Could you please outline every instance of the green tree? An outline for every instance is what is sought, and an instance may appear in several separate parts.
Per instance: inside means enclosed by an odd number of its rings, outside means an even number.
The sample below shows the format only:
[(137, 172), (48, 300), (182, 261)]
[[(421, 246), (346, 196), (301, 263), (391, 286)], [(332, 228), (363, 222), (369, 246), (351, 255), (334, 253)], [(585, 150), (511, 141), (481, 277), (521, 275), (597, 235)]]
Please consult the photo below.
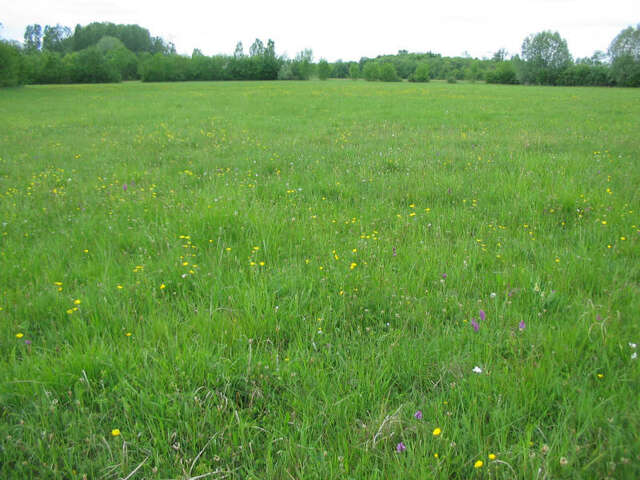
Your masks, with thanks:
[(352, 80), (356, 80), (361, 77), (360, 76), (360, 69), (359, 64), (354, 62), (350, 65), (349, 70), (349, 76)]
[(22, 68), (22, 57), (17, 46), (3, 40), (0, 40), (0, 87), (15, 86), (23, 83)]
[(380, 66), (379, 75), (379, 80), (386, 82), (393, 82), (400, 81), (400, 77), (398, 75), (395, 67), (393, 63), (384, 63)]
[(318, 78), (321, 80), (327, 80), (331, 72), (331, 68), (329, 64), (326, 60), (322, 59), (321, 59), (318, 64), (317, 68)]
[(421, 62), (417, 67), (414, 73), (409, 76), (409, 81), (414, 82), (419, 82), (424, 83), (430, 81), (430, 73), (429, 64), (426, 62)]
[(54, 26), (45, 25), (44, 34), (42, 41), (42, 49), (54, 52), (64, 53), (70, 50), (70, 38), (72, 33), (70, 28), (58, 24)]
[(42, 38), (42, 27), (38, 24), (33, 24), (26, 27), (24, 35), (24, 46), (27, 51), (35, 51), (40, 50), (41, 46)]
[(619, 33), (612, 42), (609, 48), (609, 56), (611, 60), (611, 74), (617, 85), (624, 86), (640, 86), (640, 24), (635, 28), (630, 26)]
[(363, 78), (367, 81), (375, 81), (380, 79), (380, 69), (378, 64), (372, 61), (368, 61), (370, 62), (365, 63), (362, 70), (362, 74)]
[(534, 84), (543, 84), (552, 85), (556, 84), (562, 72), (572, 65), (572, 59), (568, 49), (567, 42), (562, 38), (558, 32), (544, 31), (533, 35), (528, 36), (523, 42), (522, 47), (521, 79), (523, 83)]

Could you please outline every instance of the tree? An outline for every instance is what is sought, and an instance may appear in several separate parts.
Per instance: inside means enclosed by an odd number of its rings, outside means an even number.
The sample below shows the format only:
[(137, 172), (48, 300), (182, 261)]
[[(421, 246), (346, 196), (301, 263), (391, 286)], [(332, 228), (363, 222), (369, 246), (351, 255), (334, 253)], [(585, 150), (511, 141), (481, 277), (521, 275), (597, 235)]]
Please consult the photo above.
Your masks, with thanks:
[(492, 60), (495, 62), (502, 62), (507, 60), (508, 56), (509, 55), (507, 50), (503, 48), (501, 48), (493, 54)]
[(379, 76), (379, 80), (386, 82), (390, 82), (401, 81), (397, 73), (395, 66), (391, 63), (383, 63), (380, 67)]
[(236, 45), (234, 52), (234, 58), (239, 58), (244, 57), (244, 52), (243, 45), (241, 41), (239, 41)]
[(349, 76), (352, 80), (356, 80), (361, 77), (360, 76), (360, 68), (358, 63), (352, 63), (350, 67), (349, 68)]
[(42, 42), (42, 49), (54, 52), (64, 53), (70, 49), (70, 38), (72, 33), (70, 28), (59, 24), (52, 26), (47, 25), (44, 29), (44, 36)]
[(10, 43), (0, 39), (0, 87), (15, 86), (24, 82), (21, 74), (22, 66), (22, 57), (18, 48)]
[(552, 85), (556, 84), (562, 72), (572, 65), (572, 59), (568, 49), (567, 42), (560, 36), (558, 32), (544, 31), (527, 37), (524, 41), (522, 47), (521, 79), (524, 83), (535, 84), (548, 84)]
[(378, 64), (372, 61), (368, 61), (370, 62), (365, 63), (362, 72), (363, 78), (367, 81), (374, 81), (379, 80), (380, 76), (380, 70)]
[(251, 57), (262, 56), (265, 54), (265, 48), (263, 43), (260, 39), (256, 39), (250, 48), (249, 53)]
[(421, 62), (417, 67), (414, 73), (409, 76), (409, 81), (414, 82), (418, 82), (425, 83), (430, 81), (430, 76), (429, 65), (425, 62)]
[(33, 24), (26, 27), (24, 35), (24, 45), (26, 50), (31, 51), (35, 51), (40, 50), (41, 46), (42, 34), (42, 27), (38, 24)]
[(635, 28), (630, 26), (619, 33), (612, 42), (609, 48), (609, 55), (611, 59), (611, 74), (617, 85), (624, 86), (640, 86), (640, 24)]
[(321, 59), (318, 64), (317, 71), (319, 80), (327, 80), (330, 74), (331, 68), (329, 64), (326, 60), (322, 59)]

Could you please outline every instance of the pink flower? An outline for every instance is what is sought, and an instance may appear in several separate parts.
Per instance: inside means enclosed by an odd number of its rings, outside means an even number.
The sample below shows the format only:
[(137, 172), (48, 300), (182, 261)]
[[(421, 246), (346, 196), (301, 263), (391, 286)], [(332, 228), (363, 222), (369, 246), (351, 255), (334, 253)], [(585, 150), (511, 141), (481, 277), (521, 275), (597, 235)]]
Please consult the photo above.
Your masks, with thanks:
[(520, 320), (519, 326), (519, 330), (523, 331), (526, 327), (526, 325), (523, 319), (521, 322)]
[(484, 311), (485, 310), (480, 310), (479, 312), (479, 316), (482, 321), (485, 321), (486, 317), (486, 315)]
[(479, 329), (479, 325), (475, 319), (476, 318), (472, 318), (471, 320), (471, 324), (475, 332), (476, 330), (476, 333)]
[(423, 415), (421, 411), (419, 409), (414, 415), (414, 416), (417, 420), (421, 420), (423, 417)]
[(399, 442), (396, 447), (396, 451), (400, 453), (406, 450), (406, 447), (403, 442)]

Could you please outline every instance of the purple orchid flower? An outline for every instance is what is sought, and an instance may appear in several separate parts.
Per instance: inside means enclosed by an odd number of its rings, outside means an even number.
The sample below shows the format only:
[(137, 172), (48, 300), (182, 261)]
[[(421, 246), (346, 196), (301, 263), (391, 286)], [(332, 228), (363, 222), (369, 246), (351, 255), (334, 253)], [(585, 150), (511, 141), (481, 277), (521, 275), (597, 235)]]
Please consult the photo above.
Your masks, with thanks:
[(479, 325), (475, 318), (472, 318), (471, 320), (471, 324), (475, 332), (479, 331)]

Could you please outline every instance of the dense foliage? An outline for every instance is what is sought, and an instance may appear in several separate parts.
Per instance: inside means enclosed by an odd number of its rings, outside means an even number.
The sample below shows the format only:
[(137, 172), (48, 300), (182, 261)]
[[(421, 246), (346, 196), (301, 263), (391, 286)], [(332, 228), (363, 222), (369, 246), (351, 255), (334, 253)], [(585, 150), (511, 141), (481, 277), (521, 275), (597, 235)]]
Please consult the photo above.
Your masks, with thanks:
[(270, 40), (265, 44), (257, 38), (246, 55), (241, 41), (237, 44), (233, 55), (204, 56), (197, 48), (190, 57), (176, 54), (174, 45), (151, 35), (148, 30), (137, 25), (121, 25), (95, 22), (85, 26), (77, 25), (74, 30), (58, 24), (54, 26), (33, 24), (26, 27), (23, 44), (4, 42), (0, 46), (0, 87), (25, 84), (118, 82), (124, 80), (162, 81), (219, 80), (307, 80), (312, 77), (364, 79), (368, 81), (397, 81), (426, 82), (436, 79), (454, 83), (460, 80), (483, 81), (489, 83), (582, 86), (640, 86), (640, 26), (626, 28), (612, 41), (607, 54), (598, 51), (590, 58), (572, 60), (566, 40), (557, 32), (545, 31), (530, 35), (523, 41), (521, 53), (511, 58), (504, 49), (498, 50), (491, 59), (476, 59), (469, 56), (447, 57), (431, 52), (414, 54), (402, 49), (394, 55), (385, 55), (348, 62), (341, 60), (331, 63), (322, 59), (315, 65), (311, 49), (304, 50), (291, 59), (276, 54), (274, 42)]

